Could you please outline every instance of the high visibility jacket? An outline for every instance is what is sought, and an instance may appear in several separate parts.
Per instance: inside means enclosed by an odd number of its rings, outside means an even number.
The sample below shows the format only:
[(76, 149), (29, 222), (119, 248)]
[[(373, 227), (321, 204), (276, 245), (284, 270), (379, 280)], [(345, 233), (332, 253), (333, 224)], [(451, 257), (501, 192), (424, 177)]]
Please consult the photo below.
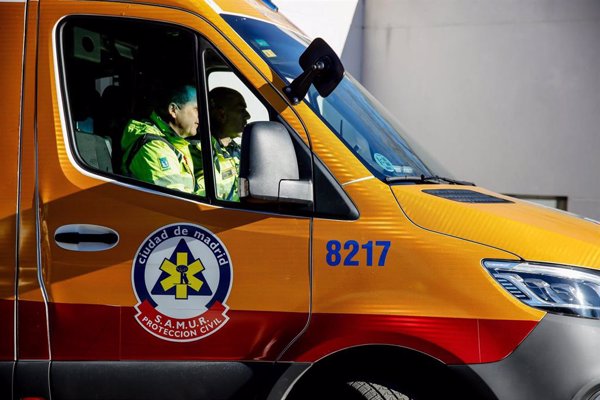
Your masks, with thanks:
[[(216, 197), (221, 200), (240, 202), (239, 191), (239, 186), (240, 148), (238, 144), (232, 141), (227, 147), (222, 146), (215, 137), (211, 137), (212, 152), (216, 191)], [(199, 186), (199, 191), (204, 192), (204, 172), (202, 168), (201, 147), (199, 142), (191, 147), (191, 153), (196, 167), (195, 176)]]
[[(143, 181), (189, 193), (205, 194), (196, 181), (193, 162), (189, 149), (189, 142), (185, 139), (180, 137), (171, 129), (169, 125), (153, 112), (149, 121), (143, 121), (131, 120), (126, 126), (121, 142), (123, 153), (122, 172)], [(149, 136), (158, 139), (164, 138), (167, 142), (163, 140), (147, 140)], [(140, 148), (139, 143), (144, 143)]]
[(240, 150), (239, 145), (232, 140), (228, 146), (222, 146), (213, 136), (212, 140), (213, 150), (213, 160), (216, 184), (216, 196), (220, 199), (230, 201), (239, 201), (239, 179), (240, 157), (239, 159)]

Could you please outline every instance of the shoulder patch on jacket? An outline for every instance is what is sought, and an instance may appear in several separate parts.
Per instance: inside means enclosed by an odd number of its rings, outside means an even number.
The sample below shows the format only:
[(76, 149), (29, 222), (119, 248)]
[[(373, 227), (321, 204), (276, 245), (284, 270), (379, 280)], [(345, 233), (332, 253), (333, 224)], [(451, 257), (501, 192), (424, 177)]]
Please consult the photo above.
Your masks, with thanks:
[(165, 157), (160, 157), (159, 159), (161, 167), (163, 171), (168, 170), (170, 169), (170, 165), (168, 159)]

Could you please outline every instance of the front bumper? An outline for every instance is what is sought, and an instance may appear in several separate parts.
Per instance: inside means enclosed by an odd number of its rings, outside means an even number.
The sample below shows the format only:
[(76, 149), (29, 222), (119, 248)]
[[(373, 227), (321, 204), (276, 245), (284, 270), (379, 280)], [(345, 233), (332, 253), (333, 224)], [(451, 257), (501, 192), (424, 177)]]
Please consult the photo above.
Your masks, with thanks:
[(459, 366), (450, 367), (457, 373), (466, 377), (472, 377), (473, 372), (479, 376), (499, 400), (529, 400), (533, 399), (556, 400), (596, 400), (595, 394), (600, 394), (600, 321), (588, 319), (547, 314), (533, 331), (510, 356), (496, 363)]

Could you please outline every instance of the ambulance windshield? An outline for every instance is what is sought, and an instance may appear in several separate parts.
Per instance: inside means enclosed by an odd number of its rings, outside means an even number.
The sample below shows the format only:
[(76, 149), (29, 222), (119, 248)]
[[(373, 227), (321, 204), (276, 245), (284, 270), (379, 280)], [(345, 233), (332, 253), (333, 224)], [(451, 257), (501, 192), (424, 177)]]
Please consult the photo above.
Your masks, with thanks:
[[(413, 150), (417, 147), (397, 125), (387, 111), (355, 80), (349, 74), (345, 74), (344, 78), (332, 94), (325, 98), (320, 97), (313, 85), (304, 100), (309, 107), (326, 123), (373, 174), (381, 179), (391, 181), (390, 177), (448, 176), (448, 174), (431, 159), (423, 157), (423, 152), (419, 148), (419, 155)], [(303, 36), (269, 23), (245, 17), (225, 14), (223, 17), (244, 40), (288, 83), (303, 72), (297, 60), (309, 44), (309, 40)]]

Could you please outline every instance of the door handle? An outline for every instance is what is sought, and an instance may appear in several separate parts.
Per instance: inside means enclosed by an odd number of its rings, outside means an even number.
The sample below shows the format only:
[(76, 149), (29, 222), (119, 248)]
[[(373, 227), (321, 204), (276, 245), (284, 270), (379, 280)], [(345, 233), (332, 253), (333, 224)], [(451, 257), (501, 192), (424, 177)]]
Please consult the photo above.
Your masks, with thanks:
[(59, 227), (55, 232), (54, 239), (57, 245), (63, 249), (75, 251), (101, 251), (110, 249), (116, 246), (119, 241), (119, 236), (117, 232), (112, 229), (102, 226), (87, 224), (71, 224)]

